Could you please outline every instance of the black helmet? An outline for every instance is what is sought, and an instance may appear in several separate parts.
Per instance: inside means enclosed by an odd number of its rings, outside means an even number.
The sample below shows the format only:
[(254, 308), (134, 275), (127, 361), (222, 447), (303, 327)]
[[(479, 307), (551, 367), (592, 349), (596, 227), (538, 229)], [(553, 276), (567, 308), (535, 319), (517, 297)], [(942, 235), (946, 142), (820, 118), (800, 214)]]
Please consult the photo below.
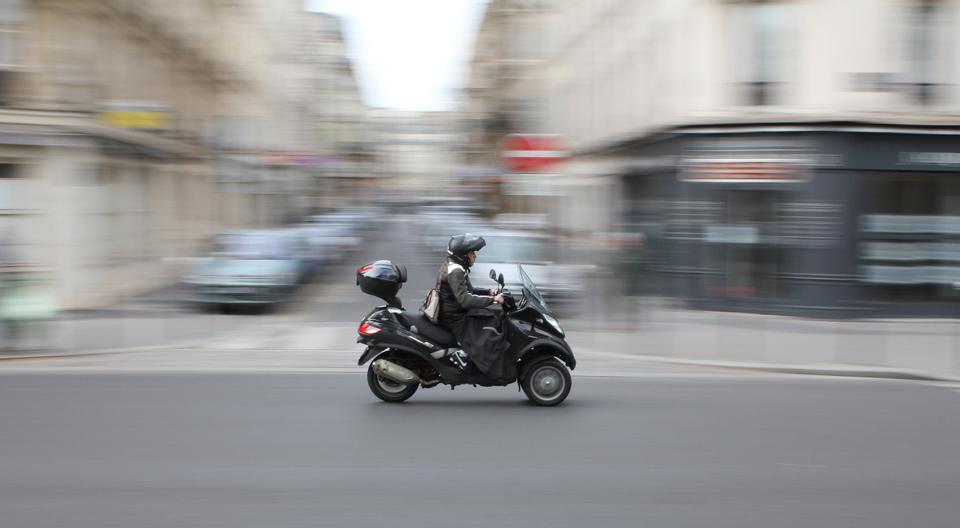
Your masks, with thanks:
[(482, 236), (466, 233), (452, 236), (448, 244), (448, 253), (454, 256), (461, 257), (465, 257), (470, 251), (478, 251), (487, 245)]

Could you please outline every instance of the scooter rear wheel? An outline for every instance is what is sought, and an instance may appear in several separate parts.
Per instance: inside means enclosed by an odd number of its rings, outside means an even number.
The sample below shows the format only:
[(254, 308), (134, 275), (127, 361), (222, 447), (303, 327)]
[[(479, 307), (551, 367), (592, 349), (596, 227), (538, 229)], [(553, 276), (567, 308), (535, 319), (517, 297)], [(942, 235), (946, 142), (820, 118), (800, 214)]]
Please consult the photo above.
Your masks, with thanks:
[(370, 388), (374, 395), (385, 402), (396, 403), (402, 402), (410, 398), (419, 388), (419, 384), (404, 385), (378, 375), (373, 371), (372, 362), (367, 373), (367, 380)]
[(526, 369), (520, 386), (530, 401), (541, 406), (555, 406), (564, 401), (570, 392), (572, 384), (572, 378), (566, 366), (553, 356), (538, 361)]

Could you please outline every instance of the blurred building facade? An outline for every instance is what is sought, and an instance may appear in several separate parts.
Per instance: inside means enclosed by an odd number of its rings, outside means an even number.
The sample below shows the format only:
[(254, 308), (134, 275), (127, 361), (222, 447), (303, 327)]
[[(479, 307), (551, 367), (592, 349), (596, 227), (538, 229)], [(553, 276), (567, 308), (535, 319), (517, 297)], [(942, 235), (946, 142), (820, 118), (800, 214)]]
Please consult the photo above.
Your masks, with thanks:
[(302, 98), (307, 101), (306, 130), (309, 142), (317, 155), (312, 161), (313, 167), (319, 172), (313, 202), (323, 210), (346, 205), (362, 199), (369, 193), (376, 180), (376, 155), (374, 129), (347, 47), (340, 20), (332, 15), (320, 13), (306, 13), (304, 19), (308, 38), (305, 43), (304, 64), (297, 70), (304, 78), (297, 84), (302, 87)]
[[(960, 278), (960, 126), (960, 69), (955, 65), (960, 43), (952, 29), (960, 22), (960, 2), (954, 0), (634, 1), (618, 0), (511, 2), (491, 1), (487, 20), (519, 17), (535, 24), (507, 24), (487, 38), (507, 51), (493, 59), (497, 69), (518, 67), (525, 73), (506, 90), (470, 91), (475, 123), (507, 123), (492, 135), (510, 132), (561, 133), (571, 138), (578, 154), (553, 180), (561, 199), (551, 200), (558, 228), (583, 235), (609, 231), (633, 231), (645, 240), (643, 251), (665, 293), (678, 294), (697, 307), (818, 315), (955, 314)], [(511, 104), (523, 110), (499, 116)], [(525, 42), (527, 46), (503, 47), (502, 42)]]
[[(317, 30), (317, 17), (307, 16), (299, 0), (214, 2), (183, 0), (0, 0), (0, 240), (11, 260), (48, 271), (62, 307), (75, 308), (102, 305), (130, 293), (169, 283), (176, 259), (197, 253), (213, 230), (228, 227), (274, 225), (318, 207), (317, 195), (335, 144), (325, 143), (317, 124), (343, 97), (344, 85), (317, 86), (332, 62), (345, 60), (340, 32)], [(331, 53), (323, 39), (338, 41), (340, 58), (319, 61), (314, 57)], [(354, 123), (363, 123), (366, 113), (355, 105), (345, 109)]]
[[(540, 114), (544, 109), (537, 96), (544, 92), (543, 77), (539, 72), (543, 60), (542, 43), (537, 40), (543, 37), (551, 20), (551, 3), (541, 0), (492, 0), (488, 5), (476, 36), (462, 105), (463, 163), (494, 208), (500, 212), (546, 212), (549, 193), (529, 194), (531, 186), (519, 184), (524, 178), (509, 174), (500, 157), (504, 137), (512, 133), (530, 133), (540, 131)], [(527, 175), (527, 180), (536, 176)]]
[(460, 122), (459, 113), (438, 111), (422, 112), (382, 109), (371, 110), (371, 118), (376, 130), (377, 145), (376, 162), (382, 196), (375, 198), (410, 203), (447, 197), (462, 168), (461, 155), (459, 147), (462, 143), (458, 127)]

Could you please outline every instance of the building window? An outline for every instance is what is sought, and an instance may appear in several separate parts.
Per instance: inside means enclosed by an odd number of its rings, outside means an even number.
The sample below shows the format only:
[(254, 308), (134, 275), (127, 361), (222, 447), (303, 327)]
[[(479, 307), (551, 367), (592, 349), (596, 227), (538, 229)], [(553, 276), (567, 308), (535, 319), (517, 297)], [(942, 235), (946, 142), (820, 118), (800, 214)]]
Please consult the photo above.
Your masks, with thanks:
[(867, 187), (864, 196), (864, 214), (860, 219), (860, 280), (871, 285), (872, 299), (880, 301), (932, 301), (958, 298), (960, 291), (954, 286), (960, 282), (960, 184), (955, 173), (867, 173), (866, 178)]
[(22, 52), (20, 48), (22, 40), (21, 31), (26, 11), (24, 0), (0, 0), (0, 106), (9, 106), (13, 101), (13, 96), (15, 89), (15, 72), (22, 67)]
[(726, 297), (774, 298), (780, 296), (778, 281), (782, 267), (782, 253), (776, 243), (777, 208), (782, 198), (778, 192), (768, 191), (733, 189), (720, 191), (716, 196), (720, 201), (720, 222), (705, 227), (704, 236), (708, 266), (715, 272), (706, 286), (707, 294)]
[(20, 31), (10, 25), (7, 21), (0, 19), (0, 71), (8, 71), (20, 67), (19, 50)]
[(731, 4), (731, 16), (733, 24), (734, 53), (732, 58), (743, 103), (752, 106), (761, 106), (777, 104), (789, 65), (787, 47), (790, 37), (787, 25), (789, 18), (791, 6), (780, 2), (746, 1), (738, 1)]
[(908, 17), (909, 25), (908, 35), (909, 41), (909, 79), (908, 88), (911, 99), (917, 104), (926, 105), (935, 103), (939, 92), (938, 88), (941, 69), (946, 62), (944, 40), (946, 36), (944, 28), (949, 25), (944, 23), (946, 15), (944, 3), (939, 0), (916, 0), (911, 6)]
[(19, 66), (16, 43), (19, 33), (25, 20), (27, 11), (25, 0), (0, 0), (0, 67)]

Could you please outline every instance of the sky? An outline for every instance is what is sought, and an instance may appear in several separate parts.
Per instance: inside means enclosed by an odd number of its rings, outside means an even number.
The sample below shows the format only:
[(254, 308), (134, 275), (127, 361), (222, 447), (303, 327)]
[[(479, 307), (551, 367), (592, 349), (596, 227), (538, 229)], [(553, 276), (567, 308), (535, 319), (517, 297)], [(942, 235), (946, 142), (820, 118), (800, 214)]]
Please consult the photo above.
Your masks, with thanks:
[(456, 104), (457, 92), (466, 80), (475, 34), (481, 20), (486, 0), (307, 0), (308, 9), (334, 14), (342, 18), (346, 41), (368, 106), (403, 110), (436, 111), (453, 110)]

